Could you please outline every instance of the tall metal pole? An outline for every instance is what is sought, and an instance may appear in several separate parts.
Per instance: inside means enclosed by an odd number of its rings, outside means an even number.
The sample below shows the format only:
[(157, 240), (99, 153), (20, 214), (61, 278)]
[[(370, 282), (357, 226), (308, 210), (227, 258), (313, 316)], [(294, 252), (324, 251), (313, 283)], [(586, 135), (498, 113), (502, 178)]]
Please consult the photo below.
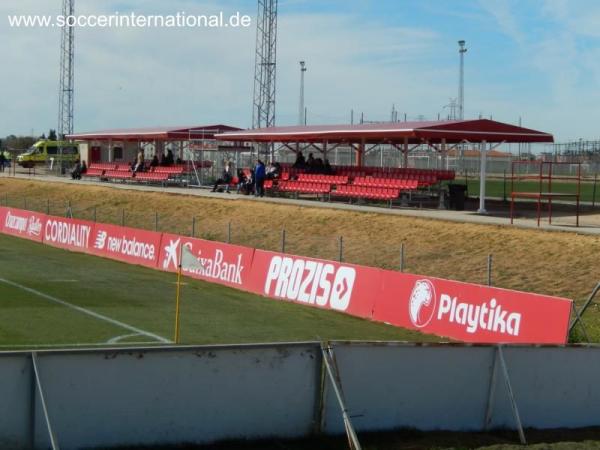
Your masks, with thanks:
[(459, 47), (460, 62), (459, 81), (459, 91), (458, 95), (459, 109), (459, 119), (462, 120), (464, 119), (464, 55), (467, 51), (465, 46), (466, 42), (463, 40), (458, 41)]
[(275, 93), (277, 22), (277, 10), (278, 0), (258, 0), (257, 28), (256, 39), (254, 89), (253, 116), (253, 128), (257, 128), (273, 126), (275, 122)]
[(305, 73), (307, 69), (305, 61), (299, 61), (300, 67), (300, 89), (299, 112), (299, 119), (298, 124), (302, 126), (306, 124), (306, 119), (304, 101), (304, 83)]
[[(62, 141), (66, 135), (73, 133), (74, 103), (74, 27), (66, 23), (61, 30), (60, 67), (59, 94), (58, 129), (58, 139)], [(63, 0), (62, 7), (62, 14), (64, 18), (74, 16), (74, 8), (75, 0)], [(63, 150), (62, 145), (59, 148), (59, 166), (62, 170), (63, 164)]]
[[(252, 128), (271, 127), (275, 125), (276, 74), (277, 23), (277, 14), (278, 0), (258, 0), (258, 5), (255, 60), (253, 107)], [(269, 152), (269, 148), (264, 144), (262, 148), (263, 153)], [(271, 143), (270, 150), (271, 156), (273, 156), (273, 146)]]

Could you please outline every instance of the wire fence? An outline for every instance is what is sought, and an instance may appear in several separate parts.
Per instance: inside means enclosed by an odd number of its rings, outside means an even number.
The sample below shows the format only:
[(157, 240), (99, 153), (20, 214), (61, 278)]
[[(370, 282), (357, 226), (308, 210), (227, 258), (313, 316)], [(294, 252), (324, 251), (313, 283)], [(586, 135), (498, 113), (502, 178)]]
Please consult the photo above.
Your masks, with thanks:
[[(186, 221), (174, 220), (167, 214), (156, 211), (141, 212), (118, 206), (82, 206), (70, 201), (60, 201), (23, 196), (10, 196), (6, 193), (0, 200), (0, 205), (58, 216), (160, 232), (176, 234), (213, 241), (222, 242), (270, 251), (287, 253), (316, 258), (371, 266), (385, 269), (412, 272), (423, 268), (427, 260), (448, 259), (449, 253), (447, 246), (441, 246), (426, 250), (407, 242), (401, 242), (397, 248), (393, 248), (387, 241), (376, 235), (369, 237), (367, 241), (355, 242), (342, 235), (321, 235), (312, 232), (304, 234), (294, 233), (284, 228), (276, 230), (267, 227), (262, 229), (249, 229), (243, 220), (215, 221), (210, 218), (194, 215)], [(484, 255), (475, 261), (465, 250), (453, 249), (452, 259), (461, 259), (460, 271), (452, 269), (452, 263), (449, 264), (450, 269), (443, 274), (430, 274), (463, 281), (491, 285), (496, 264), (506, 263), (503, 273), (510, 273), (510, 258), (500, 258)]]

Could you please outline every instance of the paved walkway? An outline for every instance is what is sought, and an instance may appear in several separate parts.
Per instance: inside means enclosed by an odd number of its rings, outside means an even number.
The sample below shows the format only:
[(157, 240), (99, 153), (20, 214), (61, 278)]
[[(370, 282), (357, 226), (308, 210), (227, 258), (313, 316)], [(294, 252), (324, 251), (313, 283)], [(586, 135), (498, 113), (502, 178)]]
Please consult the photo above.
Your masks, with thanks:
[(514, 225), (510, 225), (507, 207), (499, 202), (490, 203), (490, 213), (485, 215), (479, 214), (473, 211), (460, 211), (418, 208), (412, 207), (400, 207), (388, 208), (344, 203), (274, 197), (256, 198), (252, 196), (222, 193), (214, 193), (207, 189), (202, 188), (164, 187), (134, 184), (114, 183), (86, 180), (77, 181), (62, 177), (47, 175), (30, 176), (25, 174), (18, 174), (9, 176), (5, 173), (0, 173), (0, 179), (9, 178), (16, 178), (44, 182), (109, 187), (123, 190), (161, 192), (210, 198), (217, 198), (223, 200), (233, 200), (256, 201), (317, 208), (325, 208), (359, 212), (367, 212), (455, 222), (502, 226), (551, 231), (573, 232), (581, 234), (600, 235), (600, 212), (587, 212), (580, 217), (580, 227), (575, 227), (575, 214), (571, 211), (562, 211), (553, 218), (554, 225), (547, 224), (547, 218), (543, 216), (542, 224), (538, 229), (536, 219), (531, 216), (531, 211), (527, 211), (528, 217), (522, 217), (524, 212), (519, 209), (521, 216), (514, 221)]

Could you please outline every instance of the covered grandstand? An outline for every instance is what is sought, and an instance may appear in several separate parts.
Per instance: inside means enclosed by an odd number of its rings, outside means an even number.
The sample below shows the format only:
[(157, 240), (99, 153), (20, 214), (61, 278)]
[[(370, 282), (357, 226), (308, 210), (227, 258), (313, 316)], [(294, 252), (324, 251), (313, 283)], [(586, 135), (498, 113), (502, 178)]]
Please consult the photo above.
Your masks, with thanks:
[[(214, 140), (216, 134), (227, 132), (241, 131), (241, 129), (229, 125), (217, 124), (217, 125), (145, 127), (141, 128), (117, 129), (76, 133), (67, 136), (68, 139), (79, 142), (80, 155), (89, 165), (88, 176), (120, 181), (134, 179), (141, 182), (154, 182), (165, 183), (170, 180), (181, 181), (182, 174), (186, 174), (188, 183), (201, 185), (215, 162), (223, 152), (238, 153), (248, 148), (240, 148), (238, 144)], [(140, 150), (144, 151), (145, 159), (149, 162), (155, 155), (159, 158), (171, 151), (176, 162), (169, 167), (153, 168), (142, 174), (132, 175), (131, 164)]]
[[(446, 179), (453, 179), (453, 174), (443, 169), (449, 152), (463, 146), (476, 144), (481, 152), (480, 165), (480, 198), (479, 213), (485, 213), (486, 154), (504, 143), (526, 143), (553, 142), (553, 136), (547, 133), (487, 119), (416, 122), (400, 122), (348, 125), (289, 126), (225, 132), (215, 135), (215, 139), (230, 142), (235, 142), (270, 147), (272, 158), (274, 145), (277, 144), (297, 154), (301, 151), (317, 151), (324, 159), (328, 159), (328, 154), (340, 146), (350, 147), (355, 155), (355, 167), (337, 168), (335, 175), (349, 175), (353, 181), (359, 179), (355, 193), (357, 197), (388, 199), (389, 195), (393, 196), (394, 192), (378, 191), (378, 189), (389, 189), (389, 182), (378, 179), (385, 178), (401, 180), (417, 180), (419, 185), (430, 185)], [(401, 152), (403, 156), (402, 168), (378, 169), (365, 167), (363, 163), (365, 155), (380, 145), (389, 145)], [(440, 170), (416, 170), (408, 167), (408, 153), (422, 146), (430, 147), (440, 154), (441, 162)], [(340, 193), (352, 196), (354, 186), (341, 188)], [(369, 183), (375, 190), (365, 191), (361, 183)], [(317, 187), (306, 188), (318, 192), (323, 192)], [(360, 177), (371, 177), (365, 181)], [(339, 193), (337, 187), (333, 193)]]

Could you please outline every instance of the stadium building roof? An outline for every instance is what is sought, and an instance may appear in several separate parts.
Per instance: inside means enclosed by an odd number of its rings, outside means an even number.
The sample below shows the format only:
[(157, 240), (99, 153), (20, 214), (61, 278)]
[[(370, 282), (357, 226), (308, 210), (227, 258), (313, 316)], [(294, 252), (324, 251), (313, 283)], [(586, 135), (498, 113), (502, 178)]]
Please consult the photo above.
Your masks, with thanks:
[(112, 140), (122, 141), (126, 140), (139, 141), (170, 140), (209, 139), (213, 139), (215, 134), (227, 132), (241, 131), (240, 128), (219, 124), (217, 125), (183, 126), (174, 126), (152, 127), (125, 129), (115, 129), (71, 134), (66, 136), (67, 139), (83, 141)]
[(473, 142), (553, 142), (553, 136), (547, 133), (487, 119), (469, 120), (377, 123), (349, 125), (288, 126), (236, 131), (229, 131), (215, 135), (216, 139), (227, 141), (262, 142), (277, 142), (281, 143), (300, 142), (316, 143), (320, 142), (339, 143), (347, 142), (352, 143), (364, 142), (369, 144), (386, 143), (397, 144), (440, 143), (444, 141), (448, 143), (456, 143), (464, 141)]

